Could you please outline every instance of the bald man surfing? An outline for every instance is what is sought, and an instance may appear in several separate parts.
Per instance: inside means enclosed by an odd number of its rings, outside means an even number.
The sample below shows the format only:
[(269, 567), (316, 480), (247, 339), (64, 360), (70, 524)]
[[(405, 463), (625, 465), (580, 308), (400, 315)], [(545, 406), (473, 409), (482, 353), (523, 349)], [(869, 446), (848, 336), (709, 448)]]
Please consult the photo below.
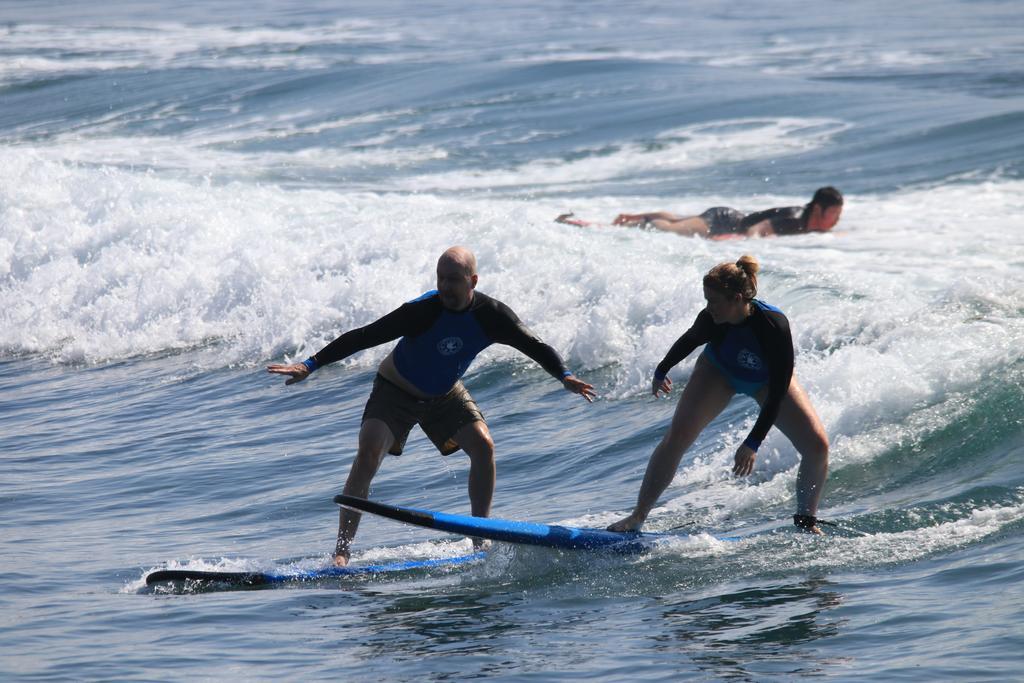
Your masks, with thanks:
[[(344, 488), (344, 494), (365, 498), (385, 453), (400, 456), (411, 428), (418, 423), (443, 456), (461, 449), (470, 457), (469, 496), (473, 516), (489, 516), (495, 483), (494, 445), (484, 417), (460, 380), (477, 354), (492, 343), (508, 344), (530, 357), (561, 382), (566, 389), (591, 401), (595, 395), (592, 386), (572, 375), (557, 352), (534, 335), (505, 304), (477, 291), (476, 258), (467, 248), (456, 246), (446, 250), (437, 263), (437, 289), (409, 302), (367, 326), (346, 332), (302, 363), (269, 365), (269, 373), (288, 375), (287, 385), (302, 381), (318, 368), (361, 351), (399, 338), (398, 344), (380, 364), (362, 419), (357, 453)], [(337, 566), (346, 566), (361, 516), (359, 512), (341, 508), (334, 560)]]

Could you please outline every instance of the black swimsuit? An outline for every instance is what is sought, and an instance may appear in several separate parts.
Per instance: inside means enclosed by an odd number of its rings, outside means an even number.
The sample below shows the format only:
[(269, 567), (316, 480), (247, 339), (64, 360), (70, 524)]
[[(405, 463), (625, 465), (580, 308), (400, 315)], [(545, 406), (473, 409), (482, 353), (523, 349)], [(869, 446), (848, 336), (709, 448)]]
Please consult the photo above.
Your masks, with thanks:
[(728, 207), (713, 207), (708, 209), (700, 215), (707, 225), (711, 236), (734, 234), (744, 234), (752, 226), (765, 220), (769, 221), (775, 234), (780, 235), (790, 235), (808, 232), (801, 218), (805, 207), (798, 207), (773, 208), (746, 215), (735, 209)]
[(793, 235), (807, 232), (807, 228), (801, 219), (805, 207), (792, 207), (774, 208), (750, 214), (742, 221), (741, 227), (744, 232), (752, 226), (765, 220), (769, 221), (775, 235)]

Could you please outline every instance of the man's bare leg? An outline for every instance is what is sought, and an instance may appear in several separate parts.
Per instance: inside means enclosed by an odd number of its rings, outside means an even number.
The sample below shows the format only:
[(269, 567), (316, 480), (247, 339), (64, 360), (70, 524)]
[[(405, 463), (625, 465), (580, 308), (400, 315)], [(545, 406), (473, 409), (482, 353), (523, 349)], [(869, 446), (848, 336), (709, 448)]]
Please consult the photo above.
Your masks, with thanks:
[[(461, 428), (455, 435), (455, 440), (471, 459), (468, 489), (473, 517), (489, 517), (496, 479), (495, 453), (493, 441), (486, 423), (479, 420)], [(483, 548), (489, 545), (482, 540), (474, 538), (473, 543), (476, 548)]]
[[(359, 435), (359, 446), (344, 488), (344, 494), (367, 499), (372, 480), (378, 470), (384, 455), (391, 447), (394, 442), (394, 437), (386, 423), (378, 419), (370, 418), (363, 422)], [(347, 565), (351, 551), (351, 547), (361, 519), (361, 513), (342, 507), (339, 513), (338, 536), (334, 556), (334, 565), (339, 566)]]

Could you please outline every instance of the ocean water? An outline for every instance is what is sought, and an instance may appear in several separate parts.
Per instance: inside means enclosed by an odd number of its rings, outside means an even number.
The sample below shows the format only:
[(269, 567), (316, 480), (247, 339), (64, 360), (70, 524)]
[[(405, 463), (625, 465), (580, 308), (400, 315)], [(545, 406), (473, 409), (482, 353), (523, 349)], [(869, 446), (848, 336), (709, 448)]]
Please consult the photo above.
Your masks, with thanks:
[[(546, 680), (1020, 680), (1024, 670), (1024, 17), (1017, 2), (637, 2), (132, 2), (94, 3), (9, 0), (0, 5), (0, 504), (0, 677), (9, 680)], [(820, 514), (847, 527), (820, 539), (789, 532), (798, 454), (773, 430), (749, 479), (729, 476), (730, 458), (755, 418), (753, 402), (738, 397), (691, 448), (647, 526), (682, 533), (647, 556), (624, 558), (497, 545), (483, 563), (469, 567), (246, 591), (164, 592), (145, 589), (144, 576), (156, 567), (247, 569), (325, 564), (335, 539), (336, 509), (376, 364), (389, 348), (369, 349), (290, 388), (264, 373), (266, 363), (304, 358), (333, 338), (432, 288), (435, 259), (450, 244), (467, 244), (479, 257), (481, 290), (506, 302), (601, 393), (589, 406), (510, 348), (491, 347), (465, 378), (487, 416), (498, 447), (497, 517), (607, 525), (632, 506), (648, 456), (668, 425), (676, 401), (648, 397), (651, 370), (703, 305), (700, 278), (711, 266), (751, 252), (763, 263), (759, 294), (791, 318), (798, 372), (832, 440), (830, 477)], [(689, 215), (718, 204), (749, 210), (805, 202), (817, 186), (833, 184), (848, 198), (841, 223), (832, 234), (718, 243), (608, 225), (617, 212), (664, 209)], [(440, 457), (417, 429), (404, 456), (386, 460), (371, 495), (380, 500), (466, 514), (467, 457)], [(354, 552), (357, 563), (465, 554), (470, 542), (366, 516)], [(552, 223), (566, 210), (602, 223), (586, 229)], [(680, 388), (692, 369), (692, 358), (672, 373)]]

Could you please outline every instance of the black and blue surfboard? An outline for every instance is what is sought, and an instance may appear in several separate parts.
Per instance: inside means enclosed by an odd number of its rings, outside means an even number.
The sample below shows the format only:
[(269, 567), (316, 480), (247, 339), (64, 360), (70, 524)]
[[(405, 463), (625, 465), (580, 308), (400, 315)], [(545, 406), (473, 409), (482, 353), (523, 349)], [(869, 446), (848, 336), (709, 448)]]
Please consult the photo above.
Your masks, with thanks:
[(652, 544), (666, 534), (634, 532), (614, 532), (604, 529), (582, 528), (521, 521), (460, 515), (380, 503), (346, 495), (339, 495), (334, 498), (335, 503), (360, 511), (370, 513), (414, 525), (451, 533), (506, 542), (575, 550), (601, 550), (624, 554), (639, 554), (651, 550)]
[(174, 569), (157, 570), (146, 576), (146, 586), (185, 584), (189, 583), (199, 586), (223, 585), (230, 587), (266, 587), (278, 584), (319, 581), (336, 578), (403, 572), (412, 570), (455, 567), (482, 560), (486, 553), (476, 552), (471, 554), (445, 558), (397, 561), (386, 563), (340, 567), (332, 566), (301, 571), (289, 570), (258, 572), (233, 572)]

